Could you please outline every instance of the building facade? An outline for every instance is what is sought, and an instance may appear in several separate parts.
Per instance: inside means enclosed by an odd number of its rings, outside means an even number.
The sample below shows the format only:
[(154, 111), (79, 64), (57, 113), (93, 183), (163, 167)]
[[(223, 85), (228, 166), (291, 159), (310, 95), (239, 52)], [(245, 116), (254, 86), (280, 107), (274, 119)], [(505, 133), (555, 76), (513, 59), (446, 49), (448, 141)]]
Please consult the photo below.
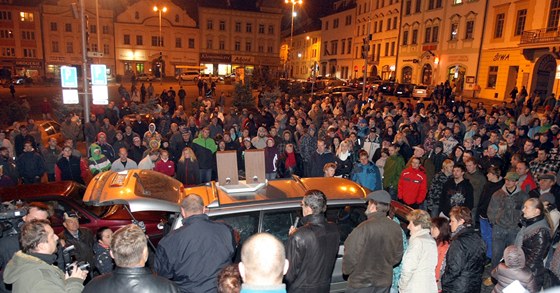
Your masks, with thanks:
[(476, 79), (482, 42), (482, 38), (487, 1), (481, 0), (474, 0), (466, 1), (460, 0), (444, 1), (440, 0), (420, 1), (404, 0), (403, 5), (400, 46), (397, 77), (399, 81), (428, 85), (435, 85), (448, 82), (457, 92), (470, 97), (476, 88)]
[(529, 94), (540, 95), (543, 99), (554, 92), (558, 96), (558, 80), (554, 78), (560, 57), (560, 0), (528, 0), (518, 1), (490, 0), (488, 10), (478, 83), (481, 97), (501, 100), (510, 101), (510, 93), (515, 86), (520, 90), (525, 87)]
[(200, 44), (199, 39), (199, 30), (195, 21), (183, 9), (169, 1), (159, 1), (155, 7), (153, 1), (142, 0), (132, 5), (116, 17), (115, 28), (115, 44), (117, 73), (126, 76), (142, 73), (150, 73), (157, 77), (175, 76), (185, 69), (198, 68)]
[[(80, 7), (72, 0), (55, 0), (53, 1), (45, 1), (41, 8), (41, 19), (44, 41), (41, 43), (44, 49), (45, 75), (46, 79), (60, 79), (60, 66), (76, 66), (80, 75), (83, 61), (82, 52), (82, 39), (80, 13)], [(112, 10), (99, 6), (99, 15), (97, 15), (96, 1), (85, 1), (85, 14), (87, 18), (86, 25), (88, 32), (87, 44), (88, 48), (88, 52), (94, 52), (98, 53), (95, 58), (89, 57), (87, 63), (104, 64), (107, 66), (107, 75), (116, 75), (115, 66), (114, 33), (113, 20), (114, 15)]]
[(322, 33), (321, 30), (311, 31), (311, 32), (294, 35), (293, 40), (293, 53), (291, 68), (292, 72), (291, 77), (298, 79), (307, 79), (317, 75), (320, 62), (321, 44), (321, 37)]
[(256, 69), (266, 70), (271, 73), (281, 70), (280, 54), (281, 44), (280, 36), (281, 30), (281, 15), (279, 10), (272, 9), (248, 10), (242, 10), (234, 9), (223, 6), (198, 6), (201, 49), (199, 59), (205, 73), (217, 75), (226, 75), (232, 73), (236, 73), (241, 76)]
[(43, 51), (41, 45), (43, 43), (41, 34), (40, 11), (38, 6), (26, 5), (15, 5), (10, 1), (3, 1), (0, 5), (0, 79), (8, 79), (13, 75), (18, 75), (30, 77), (34, 79), (40, 79), (44, 74), (44, 70)]
[(357, 73), (354, 69), (356, 65), (352, 52), (354, 41), (354, 33), (356, 25), (356, 4), (355, 0), (341, 0), (334, 4), (334, 13), (325, 17), (321, 18), (322, 27), (320, 64), (319, 67), (320, 75), (345, 79), (355, 78)]
[[(356, 28), (356, 36), (361, 41), (357, 44), (363, 44), (363, 39), (369, 40), (368, 65), (368, 77), (380, 78), (386, 80), (395, 79), (395, 75), (399, 45), (398, 41), (399, 37), (401, 0), (358, 0), (358, 20), (360, 24)], [(357, 47), (355, 58), (360, 60), (361, 54), (357, 54), (362, 49)]]

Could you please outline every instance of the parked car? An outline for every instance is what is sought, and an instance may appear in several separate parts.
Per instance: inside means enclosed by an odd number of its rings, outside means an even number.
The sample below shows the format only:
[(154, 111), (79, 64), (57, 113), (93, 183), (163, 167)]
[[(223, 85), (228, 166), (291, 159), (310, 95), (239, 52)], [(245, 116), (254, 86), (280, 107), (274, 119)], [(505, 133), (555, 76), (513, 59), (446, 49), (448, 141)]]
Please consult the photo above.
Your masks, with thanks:
[(411, 97), (414, 86), (413, 84), (407, 84), (401, 83), (403, 84), (398, 84), (395, 89), (394, 94), (397, 97), (403, 97), (407, 98)]
[(339, 86), (346, 86), (347, 84), (347, 82), (341, 79), (335, 77), (317, 76), (315, 80), (317, 84), (317, 82), (324, 82), (326, 87)]
[(13, 77), (12, 78), (12, 82), (15, 84), (20, 85), (27, 84), (31, 84), (33, 83), (33, 79), (29, 77), (25, 76), (15, 76)]
[[(138, 114), (127, 114), (121, 119), (117, 122), (116, 127), (116, 128), (122, 130), (123, 132), (126, 124), (125, 120), (128, 120), (130, 124), (132, 124), (137, 121), (136, 116)], [(141, 118), (142, 121), (149, 125), (151, 123), (155, 123), (155, 118), (150, 114), (140, 114)], [(142, 135), (144, 134), (139, 134)]]
[(323, 98), (330, 95), (334, 97), (340, 97), (344, 95), (352, 95), (356, 97), (357, 97), (357, 95), (362, 93), (362, 91), (363, 90), (348, 86), (336, 86), (334, 87), (330, 87), (322, 91), (315, 93), (314, 92), (314, 97), (317, 98)]
[[(185, 195), (194, 193), (200, 195), (208, 209), (207, 213), (211, 219), (224, 222), (231, 226), (239, 237), (240, 245), (253, 234), (261, 232), (269, 232), (285, 242), (288, 238), (288, 232), (297, 217), (302, 217), (300, 204), (304, 193), (308, 190), (317, 189), (323, 191), (328, 198), (327, 219), (337, 224), (340, 232), (340, 248), (333, 275), (330, 292), (344, 292), (346, 284), (342, 274), (342, 258), (344, 250), (344, 241), (353, 229), (367, 218), (365, 214), (365, 197), (370, 191), (350, 180), (339, 178), (300, 178), (296, 176), (290, 179), (272, 180), (265, 183), (248, 185), (242, 181), (231, 188), (212, 182), (208, 184), (182, 190), (180, 186), (169, 181), (158, 183), (151, 175), (155, 171), (139, 170), (125, 172), (106, 172), (96, 176), (88, 187), (83, 199), (85, 203), (100, 207), (117, 204), (128, 205), (131, 211), (161, 211), (174, 213), (173, 222), (169, 222), (171, 230), (179, 228), (182, 224), (179, 205)], [(403, 226), (407, 226), (406, 215), (413, 209), (394, 201), (392, 205)]]
[(415, 85), (412, 93), (412, 97), (415, 99), (425, 98), (423, 99), (425, 99), (429, 96), (428, 91), (428, 86), (424, 85)]
[(183, 72), (176, 77), (177, 80), (188, 81), (198, 82), (198, 81), (200, 78), (201, 77), (200, 72), (196, 71), (185, 71), (187, 72)]
[[(55, 138), (60, 145), (64, 142), (64, 138), (61, 132), (61, 125), (57, 122), (53, 120), (35, 120), (35, 123), (36, 124), (41, 136), (41, 141), (37, 141), (36, 143), (41, 143), (44, 147), (51, 138)], [(27, 122), (18, 122), (20, 126), (27, 126)], [(5, 131), (8, 133), (15, 129), (11, 126)]]
[(137, 81), (150, 81), (154, 80), (154, 76), (152, 74), (146, 73), (140, 73), (136, 78)]
[[(75, 212), (79, 217), (79, 222), (81, 227), (89, 228), (94, 234), (100, 227), (107, 226), (114, 231), (119, 228), (134, 222), (125, 206), (121, 205), (88, 206), (83, 203), (82, 199), (86, 190), (86, 186), (70, 181), (64, 181), (60, 182), (55, 182), (38, 184), (22, 185), (11, 187), (0, 188), (0, 199), (4, 202), (8, 201), (37, 202), (45, 203), (49, 207), (51, 215), (49, 219), (56, 234), (64, 230), (63, 225), (64, 213)], [(136, 222), (145, 227), (146, 232), (153, 244), (157, 244), (163, 236), (164, 232), (158, 228), (158, 224), (167, 218), (166, 212), (153, 211), (151, 212), (131, 212)], [(165, 181), (168, 176), (164, 175), (152, 174), (158, 178)]]
[(392, 81), (385, 81), (381, 83), (378, 88), (378, 91), (386, 95), (393, 95), (396, 86), (394, 82)]

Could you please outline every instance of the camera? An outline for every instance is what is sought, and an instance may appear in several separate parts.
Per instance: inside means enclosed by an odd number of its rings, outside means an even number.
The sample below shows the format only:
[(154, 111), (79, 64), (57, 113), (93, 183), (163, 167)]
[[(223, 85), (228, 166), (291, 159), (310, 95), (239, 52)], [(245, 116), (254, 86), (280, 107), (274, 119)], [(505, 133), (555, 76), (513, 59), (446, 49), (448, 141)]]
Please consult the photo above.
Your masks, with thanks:
[(16, 205), (11, 205), (5, 207), (3, 204), (0, 208), (0, 237), (8, 236), (12, 235), (16, 235), (19, 233), (17, 228), (23, 221), (23, 216), (27, 215), (27, 210), (23, 208), (16, 208)]
[(65, 272), (69, 274), (70, 275), (76, 266), (81, 270), (85, 271), (86, 270), (90, 271), (91, 266), (88, 262), (84, 261), (80, 261), (76, 262), (75, 259), (76, 259), (75, 254), (75, 247), (76, 246), (72, 245), (67, 247), (62, 251), (65, 268)]

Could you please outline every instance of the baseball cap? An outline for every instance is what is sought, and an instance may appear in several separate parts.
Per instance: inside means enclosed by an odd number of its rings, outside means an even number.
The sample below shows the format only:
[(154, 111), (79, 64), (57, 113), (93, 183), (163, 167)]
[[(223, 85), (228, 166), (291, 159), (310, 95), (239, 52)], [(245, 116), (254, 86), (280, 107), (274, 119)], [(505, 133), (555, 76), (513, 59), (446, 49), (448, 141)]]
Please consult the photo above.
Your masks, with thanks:
[(72, 211), (71, 211), (67, 213), (62, 214), (65, 221), (69, 219), (74, 219), (78, 220), (79, 219), (78, 214)]
[(519, 179), (519, 175), (515, 172), (508, 172), (504, 178), (511, 181), (518, 181)]
[(381, 203), (390, 204), (391, 202), (391, 197), (389, 193), (387, 191), (383, 190), (376, 190), (378, 191), (374, 191), (368, 194), (366, 198), (368, 200), (372, 200)]

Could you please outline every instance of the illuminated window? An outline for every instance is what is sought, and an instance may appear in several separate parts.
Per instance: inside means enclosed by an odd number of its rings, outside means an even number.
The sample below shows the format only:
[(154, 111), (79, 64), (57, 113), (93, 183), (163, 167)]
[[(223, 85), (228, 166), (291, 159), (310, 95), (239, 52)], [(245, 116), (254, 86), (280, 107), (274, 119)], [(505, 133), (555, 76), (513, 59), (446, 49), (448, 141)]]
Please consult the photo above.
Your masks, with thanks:
[(15, 48), (2, 48), (2, 56), (5, 57), (14, 57), (15, 55)]
[(25, 12), (20, 12), (20, 20), (23, 22), (34, 22), (33, 13)]

